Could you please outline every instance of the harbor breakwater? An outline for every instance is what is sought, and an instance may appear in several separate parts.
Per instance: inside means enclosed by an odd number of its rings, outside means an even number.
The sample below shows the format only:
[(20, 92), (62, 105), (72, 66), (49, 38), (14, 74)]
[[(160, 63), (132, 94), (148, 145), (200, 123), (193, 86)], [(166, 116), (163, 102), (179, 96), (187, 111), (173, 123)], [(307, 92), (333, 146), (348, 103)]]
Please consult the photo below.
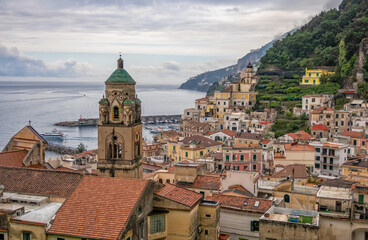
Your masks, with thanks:
[[(142, 116), (142, 122), (146, 124), (150, 124), (169, 123), (177, 123), (181, 121), (181, 115), (155, 115), (153, 116)], [(96, 126), (99, 120), (98, 118), (82, 119), (82, 118), (76, 121), (65, 121), (54, 124), (56, 126), (69, 127), (90, 126)]]

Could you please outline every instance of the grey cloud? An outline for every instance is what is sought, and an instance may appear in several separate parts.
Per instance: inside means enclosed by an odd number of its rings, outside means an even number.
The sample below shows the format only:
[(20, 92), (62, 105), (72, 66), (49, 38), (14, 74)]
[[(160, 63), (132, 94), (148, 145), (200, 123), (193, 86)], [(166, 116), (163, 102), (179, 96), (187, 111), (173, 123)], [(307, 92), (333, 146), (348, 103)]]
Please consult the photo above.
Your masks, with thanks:
[(269, 0), (180, 0), (176, 1), (166, 0), (121, 0), (111, 1), (89, 0), (65, 0), (61, 1), (29, 0), (10, 1), (0, 0), (0, 37), (0, 42), (10, 45), (19, 46), (27, 51), (54, 51), (56, 45), (64, 48), (56, 51), (77, 52), (112, 52), (117, 46), (135, 53), (164, 54), (205, 55), (234, 55), (241, 51), (257, 48), (261, 45), (271, 40), (275, 34), (285, 32), (304, 23), (307, 17), (317, 14), (328, 0)]
[(164, 63), (164, 66), (163, 67), (168, 70), (175, 71), (180, 71), (180, 68), (177, 62), (171, 61), (172, 62), (168, 62)]
[(45, 63), (41, 60), (25, 56), (21, 54), (17, 48), (7, 48), (4, 46), (0, 45), (0, 76), (25, 76), (48, 77), (76, 77), (85, 76), (89, 73), (91, 69), (91, 65), (87, 63), (81, 63), (71, 59), (61, 62), (57, 62), (49, 64)]
[(342, 1), (343, 0), (329, 0), (324, 4), (323, 9), (326, 10), (332, 9), (334, 8), (338, 8), (338, 7)]

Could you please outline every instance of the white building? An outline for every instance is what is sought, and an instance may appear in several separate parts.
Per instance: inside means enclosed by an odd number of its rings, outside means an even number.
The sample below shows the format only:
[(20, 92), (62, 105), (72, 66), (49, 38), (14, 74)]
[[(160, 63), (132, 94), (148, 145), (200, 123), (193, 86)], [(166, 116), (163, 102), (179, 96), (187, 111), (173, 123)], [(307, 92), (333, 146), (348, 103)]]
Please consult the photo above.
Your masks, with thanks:
[(306, 95), (302, 97), (302, 110), (308, 115), (310, 111), (322, 107), (332, 107), (333, 97), (333, 95), (323, 94), (321, 95)]
[(224, 115), (224, 125), (225, 129), (228, 129), (236, 132), (240, 132), (241, 129), (240, 122), (245, 120), (245, 119), (249, 117), (248, 114), (247, 114), (243, 112), (233, 112)]
[(314, 171), (322, 175), (331, 176), (339, 176), (341, 169), (342, 164), (347, 161), (348, 148), (348, 144), (330, 142), (320, 141), (316, 141), (309, 144), (314, 147), (316, 151), (315, 154), (315, 166)]

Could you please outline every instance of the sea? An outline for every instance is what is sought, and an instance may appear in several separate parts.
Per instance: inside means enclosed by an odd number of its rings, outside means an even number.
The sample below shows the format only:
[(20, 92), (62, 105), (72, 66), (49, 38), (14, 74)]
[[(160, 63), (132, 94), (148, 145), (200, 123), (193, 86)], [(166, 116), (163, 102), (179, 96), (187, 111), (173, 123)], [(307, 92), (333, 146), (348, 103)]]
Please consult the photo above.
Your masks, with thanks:
[[(97, 148), (97, 126), (69, 127), (58, 127), (54, 126), (55, 123), (63, 121), (75, 121), (81, 118), (98, 118), (98, 102), (103, 96), (105, 87), (104, 82), (68, 82), (46, 81), (0, 81), (0, 152), (5, 147), (11, 137), (24, 127), (29, 124), (40, 133), (50, 132), (55, 128), (65, 134), (63, 138), (47, 139), (51, 143), (75, 148), (82, 142), (88, 150)], [(201, 92), (180, 89), (175, 85), (170, 85), (136, 84), (136, 92), (138, 96), (142, 101), (142, 116), (161, 115), (182, 114), (185, 108), (194, 107), (194, 100), (205, 96), (205, 93)], [(152, 135), (149, 130), (143, 127), (143, 137), (148, 141), (152, 141)], [(48, 151), (46, 157), (53, 157), (56, 155)]]

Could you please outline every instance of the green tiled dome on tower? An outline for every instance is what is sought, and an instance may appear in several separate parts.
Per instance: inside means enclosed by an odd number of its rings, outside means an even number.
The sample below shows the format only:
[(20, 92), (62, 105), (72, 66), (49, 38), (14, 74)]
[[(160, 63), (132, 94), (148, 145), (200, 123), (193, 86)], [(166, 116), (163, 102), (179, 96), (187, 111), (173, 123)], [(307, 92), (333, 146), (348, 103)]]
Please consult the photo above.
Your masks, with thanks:
[(136, 98), (135, 101), (137, 103), (141, 103), (141, 100), (138, 98)]
[(117, 62), (117, 68), (110, 76), (105, 82), (106, 83), (135, 83), (134, 79), (130, 76), (128, 72), (123, 68), (123, 61), (120, 57)]
[(108, 104), (109, 103), (107, 99), (103, 98), (98, 102), (101, 104)]
[(134, 102), (132, 101), (133, 100), (127, 99), (122, 103), (127, 104), (134, 104)]
[(135, 81), (133, 79), (125, 69), (116, 69), (110, 76), (106, 81), (107, 82), (127, 83), (135, 83)]

